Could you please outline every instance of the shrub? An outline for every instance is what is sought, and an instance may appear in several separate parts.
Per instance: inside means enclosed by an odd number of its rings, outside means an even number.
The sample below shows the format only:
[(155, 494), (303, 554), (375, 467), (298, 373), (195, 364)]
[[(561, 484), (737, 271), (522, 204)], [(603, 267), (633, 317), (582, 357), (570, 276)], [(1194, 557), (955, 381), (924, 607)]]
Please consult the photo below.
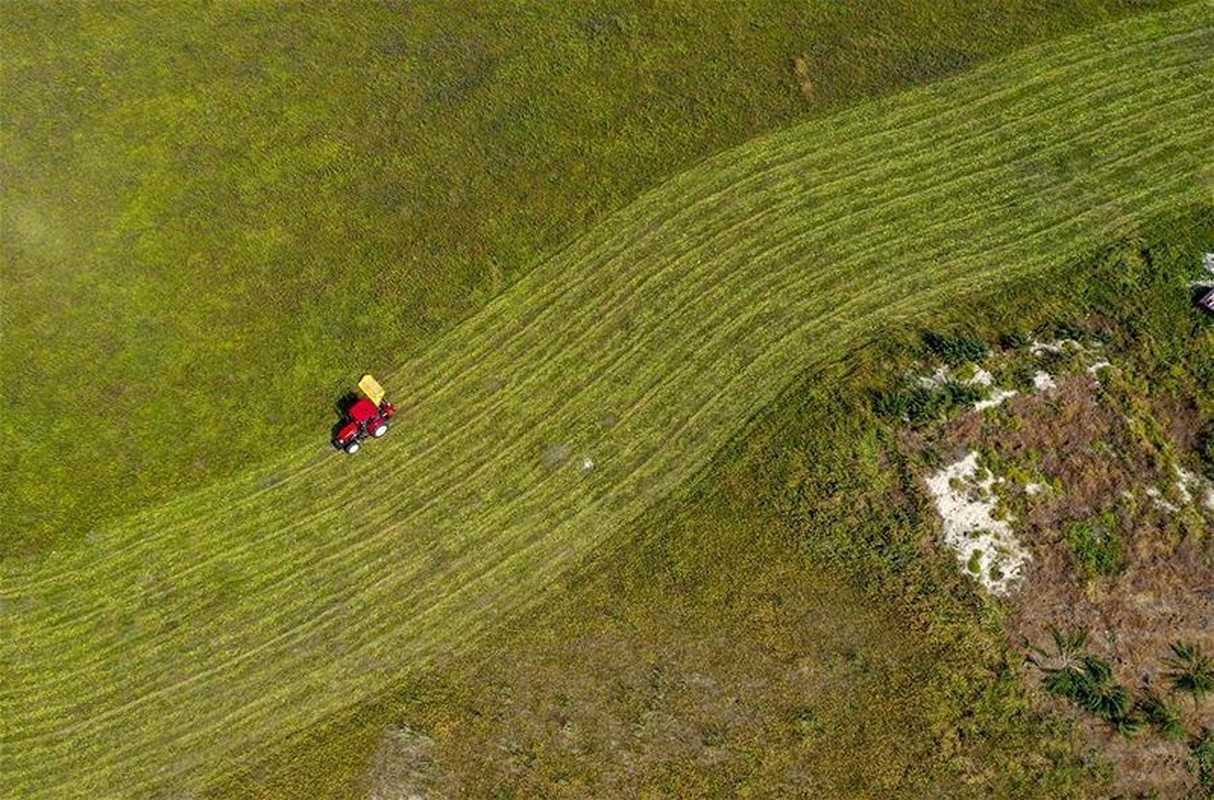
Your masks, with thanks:
[(1124, 544), (1115, 519), (1111, 513), (1106, 513), (1093, 520), (1069, 523), (1064, 530), (1065, 537), (1081, 567), (1089, 577), (1100, 576), (1110, 576), (1120, 573), (1125, 567), (1125, 555)]
[(1167, 739), (1176, 740), (1184, 736), (1185, 730), (1182, 718), (1176, 708), (1168, 704), (1154, 691), (1148, 689), (1138, 701), (1138, 708), (1144, 719), (1158, 730), (1161, 735)]
[(1206, 424), (1199, 435), (1197, 445), (1198, 453), (1202, 466), (1202, 472), (1207, 479), (1214, 480), (1214, 421)]
[(1048, 692), (1069, 699), (1077, 706), (1104, 719), (1118, 732), (1128, 736), (1146, 725), (1147, 720), (1134, 701), (1133, 695), (1127, 687), (1116, 682), (1111, 664), (1095, 655), (1077, 653), (1086, 640), (1086, 634), (1066, 636), (1053, 631), (1061, 662), (1060, 666), (1043, 668), (1045, 675), (1043, 685)]
[(937, 389), (916, 385), (904, 386), (897, 389), (878, 393), (874, 401), (874, 409), (879, 415), (918, 424), (946, 418), (955, 411), (968, 407), (985, 397), (982, 388), (950, 379)]
[(1026, 348), (1031, 344), (1032, 338), (1027, 334), (1021, 331), (1013, 331), (1003, 334), (1000, 338), (999, 342), (1001, 347), (1006, 350), (1012, 350)]
[(1175, 689), (1192, 694), (1196, 706), (1214, 687), (1214, 662), (1194, 644), (1174, 641), (1170, 646), (1174, 656), (1163, 659), (1168, 669), (1166, 673)]
[(1214, 797), (1214, 731), (1204, 727), (1200, 734), (1192, 739), (1189, 744), (1190, 756), (1189, 770), (1196, 776), (1201, 797)]
[(955, 334), (928, 332), (923, 335), (924, 342), (928, 349), (948, 364), (955, 366), (967, 361), (980, 362), (988, 355), (988, 348), (984, 340), (978, 337)]

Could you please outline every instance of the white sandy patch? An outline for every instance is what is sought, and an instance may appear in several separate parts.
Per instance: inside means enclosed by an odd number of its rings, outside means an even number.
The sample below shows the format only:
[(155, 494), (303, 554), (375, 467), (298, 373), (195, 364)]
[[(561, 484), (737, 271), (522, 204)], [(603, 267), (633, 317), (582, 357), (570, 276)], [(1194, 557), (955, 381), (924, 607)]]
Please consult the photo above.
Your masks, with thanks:
[(1112, 366), (1111, 362), (1105, 359), (1098, 359), (1086, 367), (1086, 371), (1090, 374), (1095, 375), (1102, 369), (1107, 368)]
[(1176, 465), (1175, 469), (1177, 476), (1177, 486), (1184, 504), (1192, 503), (1196, 496), (1200, 495), (1202, 504), (1206, 509), (1214, 510), (1214, 487), (1211, 482), (1201, 475), (1189, 471)]
[(1061, 353), (1067, 343), (1077, 344), (1074, 340), (1066, 339), (1061, 339), (1048, 342), (1042, 342), (1038, 340), (1033, 340), (1029, 349), (1029, 352), (1034, 355), (1039, 355), (1044, 352)]
[(1045, 484), (1033, 482), (1025, 485), (1024, 490), (1027, 495), (1031, 496), (1035, 496), (1044, 492), (1047, 488)]
[(966, 382), (972, 385), (987, 387), (992, 387), (994, 380), (993, 375), (985, 369), (979, 368), (972, 377)]
[(950, 379), (950, 372), (948, 366), (941, 366), (930, 376), (920, 376), (917, 381), (918, 385), (923, 388), (932, 389), (944, 386)]
[(1156, 506), (1172, 513), (1179, 511), (1179, 507), (1163, 499), (1160, 490), (1154, 487), (1149, 487), (1144, 491), (1148, 497), (1152, 498)]
[(1014, 390), (1006, 390), (998, 388), (994, 388), (988, 398), (974, 403), (974, 409), (980, 411), (999, 406), (1008, 399), (1017, 395), (1019, 393)]
[(1203, 266), (1208, 272), (1214, 273), (1214, 253), (1206, 253), (1203, 257)]
[(1056, 388), (1056, 383), (1052, 375), (1043, 371), (1037, 371), (1033, 377), (1034, 388), (1038, 391), (1042, 391)]
[(943, 523), (944, 543), (954, 550), (963, 570), (977, 579), (992, 593), (998, 595), (1006, 594), (1019, 579), (1022, 568), (1029, 556), (1016, 539), (1008, 521), (995, 519), (992, 514), (998, 500), (990, 491), (996, 479), (988, 473), (984, 479), (978, 480), (978, 456), (976, 452), (972, 452), (960, 461), (945, 467), (926, 480)]

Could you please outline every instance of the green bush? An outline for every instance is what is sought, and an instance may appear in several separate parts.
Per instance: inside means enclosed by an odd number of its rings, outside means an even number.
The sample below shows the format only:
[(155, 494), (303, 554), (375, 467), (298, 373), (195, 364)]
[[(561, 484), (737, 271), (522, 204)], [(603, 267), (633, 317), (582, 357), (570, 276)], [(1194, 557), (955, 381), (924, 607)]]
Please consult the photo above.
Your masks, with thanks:
[(1022, 331), (1017, 330), (1006, 333), (1000, 336), (999, 343), (1001, 348), (1008, 350), (1013, 350), (1026, 348), (1032, 343), (1032, 337)]
[(1198, 437), (1197, 448), (1202, 467), (1202, 472), (1207, 479), (1214, 480), (1214, 421), (1205, 425)]
[(955, 366), (969, 361), (980, 362), (985, 359), (988, 354), (988, 348), (986, 342), (981, 338), (967, 335), (928, 332), (922, 337), (927, 348), (946, 363)]
[(878, 393), (874, 400), (874, 410), (881, 416), (917, 424), (943, 419), (955, 412), (973, 405), (984, 397), (985, 393), (981, 387), (950, 380), (935, 389), (916, 385), (904, 386), (894, 390)]
[(1086, 574), (1091, 577), (1116, 575), (1124, 570), (1126, 561), (1124, 543), (1115, 519), (1111, 513), (1106, 513), (1093, 520), (1069, 523), (1064, 531), (1065, 537), (1079, 563)]
[(1126, 735), (1132, 734), (1146, 725), (1147, 719), (1137, 706), (1130, 689), (1116, 682), (1111, 664), (1095, 655), (1083, 654), (1076, 657), (1072, 654), (1062, 666), (1045, 670), (1044, 686), (1048, 692), (1067, 698), (1079, 707), (1102, 718), (1117, 731)]
[(1166, 673), (1175, 689), (1189, 693), (1193, 696), (1195, 705), (1204, 699), (1205, 695), (1214, 690), (1214, 661), (1196, 645), (1183, 642), (1174, 642), (1170, 645), (1173, 655), (1163, 660), (1168, 669)]
[(1189, 770), (1197, 777), (1199, 792), (1198, 797), (1210, 798), (1214, 797), (1214, 732), (1209, 728), (1203, 728), (1199, 736), (1193, 738), (1189, 743), (1190, 755)]
[(1185, 733), (1183, 721), (1178, 710), (1166, 702), (1154, 690), (1147, 690), (1138, 701), (1138, 709), (1145, 720), (1157, 729), (1164, 738), (1175, 740), (1182, 738)]

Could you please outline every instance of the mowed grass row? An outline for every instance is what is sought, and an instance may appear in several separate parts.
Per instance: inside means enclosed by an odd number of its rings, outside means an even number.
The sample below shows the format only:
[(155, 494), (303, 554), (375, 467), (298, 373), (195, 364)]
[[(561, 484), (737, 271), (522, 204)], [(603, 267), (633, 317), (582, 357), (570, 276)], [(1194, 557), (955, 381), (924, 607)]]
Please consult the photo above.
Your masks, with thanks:
[(585, 2), (363, 4), (356, 15), (341, 6), (282, 4), (61, 4), (7, 0), (0, 22), (0, 91), (7, 113), (0, 135), (0, 278), (5, 287), (0, 345), (0, 436), (8, 439), (0, 463), (0, 558), (72, 546), (100, 523), (209, 484), (279, 455), (282, 442), (324, 437), (334, 402), (355, 374), (416, 357), (551, 253), (642, 193), (713, 154), (844, 103), (939, 78), (1017, 48), (1123, 16), (1178, 5), (1177, 0), (955, 0), (951, 2), (751, 0), (715, 4), (608, 0)]
[(313, 447), (292, 452), (275, 465), (104, 529), (89, 545), (5, 569), (4, 714), (11, 792), (34, 797), (127, 795), (161, 784), (190, 790), (234, 766), (252, 745), (309, 725), (446, 654), (468, 647), (502, 616), (534, 600), (551, 581), (700, 469), (717, 449), (797, 375), (835, 360), (852, 346), (958, 297), (1071, 261), (1142, 220), (1184, 204), (1211, 200), (1214, 133), (1207, 120), (1214, 93), (1214, 4), (1206, 2), (1036, 48), (944, 84), (856, 108), (725, 153), (648, 194), (559, 254), (417, 361), (387, 378), (406, 406), (394, 436), (354, 460)]

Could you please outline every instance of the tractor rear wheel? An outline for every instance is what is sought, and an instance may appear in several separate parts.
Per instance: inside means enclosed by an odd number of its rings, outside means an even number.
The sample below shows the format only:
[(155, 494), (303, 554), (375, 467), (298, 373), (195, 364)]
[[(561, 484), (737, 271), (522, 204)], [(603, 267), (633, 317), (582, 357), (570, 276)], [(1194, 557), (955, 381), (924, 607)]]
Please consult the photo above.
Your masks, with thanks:
[(388, 431), (389, 426), (385, 423), (381, 424), (372, 431), (372, 437), (379, 438), (385, 435)]
[(358, 451), (360, 446), (358, 442), (352, 442), (344, 448), (347, 454), (353, 454)]

